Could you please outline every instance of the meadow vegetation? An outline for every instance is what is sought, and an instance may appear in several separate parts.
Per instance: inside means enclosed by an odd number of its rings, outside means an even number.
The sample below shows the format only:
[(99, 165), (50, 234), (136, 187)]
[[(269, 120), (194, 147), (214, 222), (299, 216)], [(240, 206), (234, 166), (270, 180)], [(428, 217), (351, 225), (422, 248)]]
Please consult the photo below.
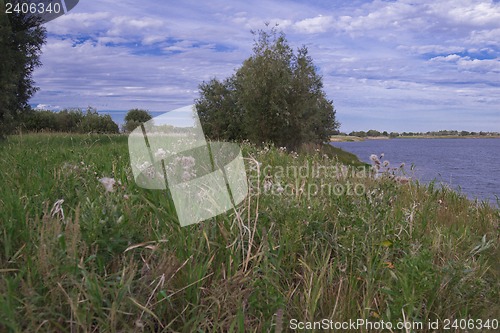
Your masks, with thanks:
[[(499, 223), (500, 211), (485, 203), (473, 202), (447, 188), (410, 182), (404, 176), (392, 176), (393, 171), (404, 173), (404, 167), (392, 167), (376, 156), (372, 159), (382, 172), (376, 175), (350, 155), (332, 147), (306, 146), (298, 153), (270, 145), (260, 147), (244, 142), (242, 146), (249, 178), (250, 191), (245, 201), (234, 210), (198, 224), (181, 228), (172, 205), (164, 191), (143, 190), (135, 185), (129, 162), (126, 135), (31, 134), (12, 136), (0, 144), (0, 331), (5, 332), (283, 332), (288, 330), (289, 320), (312, 321), (325, 318), (340, 321), (363, 318), (375, 321), (423, 321), (450, 318), (494, 319), (500, 317)], [(327, 192), (328, 184), (346, 189), (348, 183), (357, 184), (362, 192)], [(323, 170), (321, 176), (311, 171), (294, 174), (293, 170), (306, 170)]]
[(85, 112), (80, 109), (65, 109), (58, 112), (54, 112), (49, 110), (31, 110), (27, 111), (20, 117), (21, 121), (18, 125), (17, 132), (54, 132), (75, 133), (88, 134), (86, 133), (103, 134), (115, 134), (119, 133), (119, 126), (112, 120), (110, 115), (99, 114), (96, 109), (89, 107)]

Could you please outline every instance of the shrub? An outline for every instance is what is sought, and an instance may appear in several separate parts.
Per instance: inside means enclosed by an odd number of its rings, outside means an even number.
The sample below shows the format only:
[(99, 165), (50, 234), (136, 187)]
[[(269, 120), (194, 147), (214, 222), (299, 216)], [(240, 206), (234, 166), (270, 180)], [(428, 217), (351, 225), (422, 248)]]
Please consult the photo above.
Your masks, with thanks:
[(114, 123), (110, 115), (99, 115), (96, 109), (88, 108), (86, 114), (83, 118), (78, 127), (79, 127), (78, 131), (82, 133), (95, 133), (104, 134), (109, 133), (113, 134), (115, 133), (119, 133), (119, 129), (118, 124)]
[(127, 112), (127, 113), (125, 117), (125, 123), (123, 127), (124, 131), (129, 132), (133, 131), (135, 128), (148, 121), (153, 118), (152, 117), (151, 115), (148, 111), (139, 109), (132, 109)]
[(49, 131), (54, 132), (85, 133), (119, 133), (119, 127), (113, 121), (109, 115), (99, 115), (96, 110), (92, 108), (88, 108), (85, 114), (79, 109), (66, 109), (59, 112), (55, 112), (47, 110), (42, 110), (32, 111), (24, 115), (22, 122), (21, 129), (31, 132)]

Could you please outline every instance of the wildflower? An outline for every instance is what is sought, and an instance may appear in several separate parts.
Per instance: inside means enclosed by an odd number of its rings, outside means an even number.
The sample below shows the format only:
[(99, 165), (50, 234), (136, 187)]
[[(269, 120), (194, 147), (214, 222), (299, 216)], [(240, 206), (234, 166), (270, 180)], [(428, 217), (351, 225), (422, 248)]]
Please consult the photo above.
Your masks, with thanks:
[(145, 162), (137, 166), (138, 169), (142, 171), (143, 171), (150, 168), (152, 166), (150, 162), (146, 161)]
[(193, 172), (185, 171), (184, 171), (182, 175), (182, 181), (188, 181), (190, 180), (196, 176)]
[(399, 176), (394, 179), (401, 184), (407, 184), (409, 182), (409, 178), (403, 176)]
[(166, 152), (163, 148), (159, 148), (155, 153), (155, 158), (160, 159), (165, 159), (168, 153), (169, 152)]
[(405, 163), (401, 163), (400, 167), (401, 169), (405, 167)]
[(106, 190), (106, 192), (114, 192), (114, 185), (116, 182), (114, 178), (104, 177), (98, 180), (102, 183)]
[(377, 155), (373, 154), (371, 155), (370, 156), (370, 160), (374, 163), (378, 165), (380, 164), (380, 161)]
[(266, 176), (264, 179), (264, 192), (266, 192), (270, 190), (273, 185), (273, 183), (270, 176)]
[(189, 169), (195, 166), (195, 161), (194, 157), (190, 156), (183, 156), (181, 159), (181, 163), (184, 169)]
[(264, 191), (266, 192), (270, 190), (272, 186), (272, 182), (268, 180), (267, 179), (264, 183)]
[(284, 192), (284, 188), (282, 187), (280, 183), (278, 183), (278, 188), (277, 186), (276, 192), (280, 194)]
[(53, 207), (50, 212), (51, 216), (53, 217), (59, 214), (60, 214), (62, 219), (64, 219), (64, 212), (62, 206), (63, 202), (64, 204), (64, 199), (60, 199), (54, 203)]
[(390, 161), (385, 160), (387, 161), (384, 161), (383, 165), (384, 167), (388, 167), (390, 163), (388, 162)]

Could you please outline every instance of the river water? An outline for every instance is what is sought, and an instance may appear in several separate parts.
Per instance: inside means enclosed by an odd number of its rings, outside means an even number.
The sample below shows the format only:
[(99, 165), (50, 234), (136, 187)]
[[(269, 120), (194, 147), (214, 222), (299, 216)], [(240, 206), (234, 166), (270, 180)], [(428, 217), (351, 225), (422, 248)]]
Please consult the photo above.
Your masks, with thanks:
[[(489, 201), (497, 207), (497, 198), (500, 198), (500, 139), (490, 138), (481, 138), (479, 139), (407, 139), (369, 140), (358, 142), (331, 142), (333, 146), (341, 148), (356, 155), (363, 161), (370, 163), (370, 154), (384, 154), (384, 160), (389, 160), (392, 166), (399, 166), (402, 162), (406, 165), (405, 169), (415, 178), (426, 183), (433, 181), (446, 184), (473, 199)], [(411, 164), (415, 168), (410, 172)]]

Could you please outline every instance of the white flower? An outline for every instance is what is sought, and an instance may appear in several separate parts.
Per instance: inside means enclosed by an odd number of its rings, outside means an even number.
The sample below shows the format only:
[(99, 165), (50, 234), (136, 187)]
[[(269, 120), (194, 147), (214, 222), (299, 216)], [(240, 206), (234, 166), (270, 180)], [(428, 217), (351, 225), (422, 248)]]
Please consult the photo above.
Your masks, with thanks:
[(98, 180), (102, 183), (106, 190), (106, 192), (114, 192), (114, 185), (116, 182), (114, 178), (104, 177)]
[(396, 176), (396, 181), (400, 183), (401, 184), (405, 184), (409, 183), (410, 179), (407, 177), (402, 176), (398, 176), (397, 178)]
[(137, 167), (141, 172), (151, 167), (152, 166), (150, 162), (146, 161), (145, 162), (137, 166)]
[(272, 186), (272, 182), (269, 180), (265, 180), (264, 185), (264, 191), (266, 192), (270, 190)]
[(190, 169), (191, 168), (195, 165), (195, 159), (191, 156), (184, 156), (180, 159), (181, 161), (182, 167), (186, 170)]
[(182, 175), (182, 181), (188, 181), (195, 177), (196, 176), (192, 171), (191, 173), (187, 171), (184, 171)]
[(169, 152), (166, 152), (163, 148), (159, 148), (155, 153), (155, 158), (160, 159), (165, 159), (168, 153)]
[(50, 213), (52, 217), (53, 217), (59, 214), (61, 215), (62, 219), (64, 219), (64, 212), (62, 206), (63, 202), (64, 204), (64, 199), (60, 199), (54, 203), (53, 208), (52, 208)]
[(380, 163), (380, 161), (377, 155), (373, 154), (371, 155), (370, 156), (370, 160), (377, 165), (381, 164)]

